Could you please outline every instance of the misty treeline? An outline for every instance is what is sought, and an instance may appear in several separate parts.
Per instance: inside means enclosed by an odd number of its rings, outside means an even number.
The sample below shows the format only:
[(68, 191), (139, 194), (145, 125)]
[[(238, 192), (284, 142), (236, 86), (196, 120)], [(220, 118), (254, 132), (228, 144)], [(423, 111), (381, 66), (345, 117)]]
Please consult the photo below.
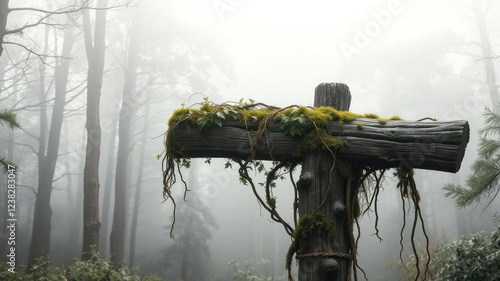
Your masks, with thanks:
[[(218, 217), (203, 200), (188, 200), (197, 197), (195, 187), (202, 184), (193, 169), (185, 176), (192, 190), (187, 202), (179, 202), (175, 241), (169, 240), (170, 206), (162, 203), (161, 162), (155, 157), (162, 152), (167, 119), (175, 108), (184, 103), (188, 105), (201, 100), (201, 96), (189, 99), (196, 92), (219, 94), (213, 78), (214, 71), (232, 82), (235, 74), (215, 27), (183, 22), (172, 1), (89, 1), (1, 1), (0, 6), (0, 113), (5, 111), (0, 120), (0, 158), (17, 167), (16, 208), (18, 220), (16, 235), (18, 263), (33, 265), (38, 258), (48, 256), (54, 265), (63, 266), (73, 263), (75, 258), (89, 259), (94, 245), (103, 259), (109, 259), (116, 265), (139, 266), (144, 273), (154, 272), (170, 280), (210, 280), (209, 276), (241, 280), (279, 276), (270, 272), (270, 266), (260, 268), (266, 261), (243, 264), (227, 259), (221, 262), (230, 266), (219, 269), (210, 268), (215, 264), (210, 242), (219, 226)], [(477, 130), (485, 125), (481, 115), (484, 105), (499, 113), (498, 60), (491, 32), (487, 3), (483, 1), (464, 1), (461, 12), (468, 15), (470, 33), (459, 34), (445, 30), (394, 45), (373, 49), (340, 69), (333, 79), (360, 90), (355, 96), (389, 93), (394, 97), (380, 107), (389, 111), (398, 107), (403, 118), (433, 117), (446, 120), (467, 119), (472, 125), (471, 143), (461, 173), (457, 175), (417, 174), (427, 224), (432, 234), (447, 233), (445, 243), (462, 234), (491, 228), (491, 220), (474, 220), (499, 208), (499, 200), (493, 200), (485, 212), (483, 207), (460, 209), (445, 200), (439, 189), (448, 183), (463, 184), (478, 143)], [(399, 241), (400, 203), (388, 196), (385, 220), (381, 222), (381, 234), (385, 241)], [(381, 259), (368, 251), (370, 244), (362, 240), (360, 246), (360, 265), (383, 276), (384, 264), (399, 252), (399, 243), (386, 242), (390, 257)], [(2, 227), (6, 221), (6, 174), (0, 172), (1, 214)], [(3, 226), (0, 244), (1, 261), (7, 257), (6, 230)], [(276, 272), (284, 272), (284, 265), (271, 263)], [(284, 261), (285, 250), (280, 249), (277, 261)], [(370, 233), (371, 221), (367, 217), (363, 222)], [(250, 212), (251, 218), (259, 212), (256, 204)], [(250, 249), (242, 239), (242, 251)], [(458, 74), (456, 69), (465, 65)]]
[[(137, 230), (141, 224), (148, 224), (148, 216), (154, 216), (155, 223), (166, 224), (168, 220), (161, 208), (161, 165), (155, 156), (162, 152), (162, 137), (169, 111), (182, 102), (181, 98), (197, 91), (206, 91), (212, 87), (209, 80), (211, 68), (219, 68), (223, 74), (232, 75), (226, 56), (210, 40), (208, 29), (204, 39), (196, 36), (194, 30), (177, 24), (178, 19), (170, 9), (171, 2), (153, 3), (149, 1), (99, 1), (2, 1), (0, 24), (1, 50), (1, 108), (19, 120), (20, 128), (17, 132), (2, 126), (1, 149), (9, 163), (17, 167), (17, 213), (19, 220), (17, 231), (17, 262), (33, 266), (40, 257), (49, 257), (55, 265), (70, 264), (74, 258), (90, 259), (93, 247), (97, 248), (102, 257), (110, 258), (114, 265), (138, 265), (136, 247), (138, 243)], [(8, 246), (2, 235), (1, 260), (6, 260)], [(6, 189), (6, 175), (2, 175), (2, 192)], [(208, 250), (206, 238), (197, 241)], [(7, 221), (6, 212), (2, 212), (2, 225)], [(203, 259), (203, 255), (193, 255), (189, 259)], [(2, 210), (6, 209), (6, 201), (2, 200)], [(164, 13), (160, 16), (156, 9), (161, 9)]]

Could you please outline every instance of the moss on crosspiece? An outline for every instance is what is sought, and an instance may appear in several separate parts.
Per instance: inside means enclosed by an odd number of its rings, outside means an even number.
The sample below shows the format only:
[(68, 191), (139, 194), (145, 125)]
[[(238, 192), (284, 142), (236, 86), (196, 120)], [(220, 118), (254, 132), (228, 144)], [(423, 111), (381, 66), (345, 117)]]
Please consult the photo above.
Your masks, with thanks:
[[(266, 130), (269, 123), (280, 124), (284, 135), (300, 138), (300, 142), (294, 154), (298, 157), (302, 156), (305, 152), (317, 149), (341, 149), (346, 146), (346, 142), (329, 134), (328, 127), (335, 121), (341, 129), (344, 122), (350, 122), (358, 118), (368, 118), (378, 120), (381, 124), (385, 124), (389, 121), (402, 120), (398, 115), (387, 118), (382, 118), (373, 113), (359, 114), (348, 111), (340, 111), (331, 107), (323, 106), (315, 108), (302, 106), (291, 106), (284, 108), (279, 108), (259, 103), (250, 102), (226, 103), (218, 105), (210, 102), (206, 97), (199, 108), (189, 108), (183, 107), (175, 110), (168, 122), (169, 128), (166, 134), (165, 143), (167, 156), (179, 159), (182, 154), (182, 146), (171, 142), (171, 135), (172, 129), (181, 122), (185, 121), (203, 131), (207, 131), (212, 127), (222, 127), (224, 121), (229, 120), (239, 121), (244, 124), (253, 123), (259, 123), (257, 137), (262, 136), (262, 132)], [(357, 127), (362, 129), (362, 123), (358, 121)]]

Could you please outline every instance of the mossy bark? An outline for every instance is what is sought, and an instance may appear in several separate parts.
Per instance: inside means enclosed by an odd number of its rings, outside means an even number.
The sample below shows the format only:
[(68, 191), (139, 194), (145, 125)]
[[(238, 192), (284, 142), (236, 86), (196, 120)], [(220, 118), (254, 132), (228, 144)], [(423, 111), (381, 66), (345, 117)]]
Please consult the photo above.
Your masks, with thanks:
[[(303, 160), (301, 177), (298, 182), (299, 194), (299, 213), (300, 217), (320, 211), (325, 214), (326, 218), (332, 221), (335, 228), (335, 243), (331, 240), (331, 236), (325, 231), (320, 230), (313, 233), (309, 233), (306, 245), (302, 245), (298, 253), (299, 261), (299, 280), (317, 281), (322, 280), (347, 280), (349, 263), (346, 258), (306, 256), (310, 254), (319, 253), (349, 253), (348, 240), (345, 212), (334, 213), (334, 206), (345, 206), (345, 197), (346, 179), (335, 166), (335, 158), (330, 152), (323, 149), (317, 149), (306, 153)], [(321, 84), (316, 88), (315, 97), (315, 106), (331, 106), (341, 110), (348, 110), (351, 98), (348, 87), (343, 84)], [(317, 162), (323, 163), (327, 169), (317, 169)]]
[[(460, 168), (469, 138), (469, 126), (467, 121), (446, 121), (432, 122), (410, 121), (393, 121), (382, 124), (377, 119), (361, 118), (350, 122), (344, 121), (341, 129), (335, 122), (320, 132), (322, 139), (329, 146), (342, 148), (335, 155), (339, 158), (361, 166), (369, 166), (379, 169), (397, 168), (402, 165), (408, 168), (426, 169), (449, 172), (457, 172)], [(212, 127), (208, 130), (202, 131), (186, 120), (176, 125), (169, 134), (169, 141), (172, 146), (167, 148), (173, 157), (184, 158), (197, 158), (210, 157), (247, 159), (298, 162), (302, 160), (301, 156), (307, 148), (313, 146), (318, 147), (318, 136), (312, 138), (310, 134), (318, 133), (314, 130), (303, 137), (294, 137), (284, 134), (281, 123), (270, 124), (265, 133), (254, 143), (258, 130), (259, 123), (255, 122), (245, 124), (238, 120), (230, 120), (224, 121), (222, 127)], [(361, 130), (358, 126), (360, 121), (363, 124)]]

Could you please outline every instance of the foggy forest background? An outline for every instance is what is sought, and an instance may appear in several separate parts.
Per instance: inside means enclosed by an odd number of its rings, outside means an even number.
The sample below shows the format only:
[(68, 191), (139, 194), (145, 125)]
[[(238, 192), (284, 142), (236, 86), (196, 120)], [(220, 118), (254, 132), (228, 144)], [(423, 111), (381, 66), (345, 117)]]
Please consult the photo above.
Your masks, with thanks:
[[(177, 280), (188, 263), (192, 280), (224, 280), (238, 268), (253, 267), (271, 280), (285, 280), (285, 256), (290, 240), (280, 225), (271, 222), (267, 213), (261, 210), (250, 189), (239, 184), (237, 171), (224, 168), (222, 160), (213, 159), (210, 165), (199, 159), (184, 173), (191, 190), (183, 203), (183, 188), (177, 188), (174, 195), (179, 203), (174, 240), (169, 237), (173, 206), (162, 198), (162, 168), (157, 156), (163, 153), (163, 137), (169, 117), (176, 108), (200, 103), (205, 96), (217, 103), (249, 99), (275, 106), (312, 105), (315, 86), (326, 81), (348, 84), (353, 98), (350, 111), (362, 113), (371, 112), (384, 116), (398, 115), (407, 120), (429, 117), (441, 120), (467, 120), (471, 127), (471, 136), (461, 170), (455, 174), (416, 170), (416, 180), (421, 196), (421, 208), (432, 243), (445, 244), (462, 235), (480, 231), (491, 232), (500, 204), (499, 198), (488, 198), (464, 208), (458, 208), (452, 198), (445, 197), (443, 187), (448, 183), (464, 185), (472, 163), (477, 158), (478, 130), (484, 126), (484, 108), (498, 110), (498, 80), (498, 50), (500, 43), (500, 4), (494, 1), (357, 1), (348, 4), (344, 1), (231, 1), (219, 0), (157, 1), (88, 1), (89, 6), (103, 9), (79, 9), (82, 3), (62, 0), (40, 1), (6, 1), (11, 10), (2, 33), (3, 41), (0, 59), (0, 109), (14, 112), (22, 128), (13, 130), (0, 125), (0, 154), (17, 166), (17, 256), (20, 263), (32, 263), (35, 258), (48, 254), (53, 264), (62, 267), (81, 257), (84, 240), (83, 203), (85, 175), (97, 166), (85, 167), (87, 152), (98, 152), (98, 196), (100, 226), (98, 250), (101, 256), (139, 267), (139, 274), (156, 273), (167, 280)], [(374, 215), (367, 215), (362, 218), (359, 263), (373, 280), (396, 280), (396, 270), (386, 266), (399, 258), (399, 237), (402, 224), (401, 202), (394, 182), (388, 180), (379, 199), (379, 229), (383, 242), (374, 236)], [(285, 180), (274, 189), (283, 214), (291, 216), (293, 193)], [(0, 173), (2, 227), (5, 223), (6, 174)], [(100, 142), (94, 142), (88, 132), (95, 120), (101, 126)], [(100, 119), (89, 120), (87, 114), (96, 103), (100, 105)], [(7, 250), (2, 240), (1, 261), (5, 259)], [(410, 254), (409, 239), (405, 239), (405, 253)], [(46, 13), (59, 10), (75, 10), (69, 13)]]

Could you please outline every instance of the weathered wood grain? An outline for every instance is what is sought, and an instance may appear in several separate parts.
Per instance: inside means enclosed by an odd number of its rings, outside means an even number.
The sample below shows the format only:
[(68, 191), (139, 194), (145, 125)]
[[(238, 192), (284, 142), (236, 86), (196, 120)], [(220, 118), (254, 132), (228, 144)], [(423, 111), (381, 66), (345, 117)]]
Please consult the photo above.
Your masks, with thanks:
[[(361, 118), (350, 122), (344, 122), (340, 128), (337, 123), (332, 123), (329, 129), (330, 134), (347, 142), (346, 148), (337, 152), (337, 157), (350, 162), (362, 165), (370, 165), (382, 168), (397, 167), (401, 165), (409, 167), (450, 172), (458, 172), (461, 164), (469, 138), (469, 126), (467, 121), (426, 122), (410, 121), (389, 121), (384, 125), (375, 119)], [(251, 145), (257, 134), (258, 123), (245, 124), (235, 121), (227, 121), (220, 127), (214, 127), (204, 132), (185, 122), (177, 125), (172, 135), (175, 143), (183, 147), (185, 156), (192, 158), (200, 157), (225, 158), (248, 158), (262, 160), (275, 160), (302, 161), (295, 153), (299, 139), (283, 135), (280, 124), (272, 124), (270, 130), (263, 134), (259, 142), (250, 149)]]

